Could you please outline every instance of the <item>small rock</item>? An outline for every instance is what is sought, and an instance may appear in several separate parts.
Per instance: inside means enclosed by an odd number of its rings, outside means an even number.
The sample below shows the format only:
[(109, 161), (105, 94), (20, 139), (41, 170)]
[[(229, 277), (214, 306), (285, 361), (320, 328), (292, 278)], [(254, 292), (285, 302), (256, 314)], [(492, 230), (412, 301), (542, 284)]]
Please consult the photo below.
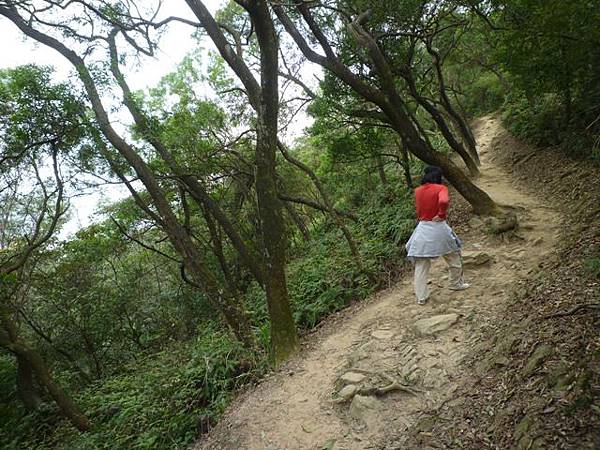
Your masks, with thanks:
[(420, 367), (425, 370), (431, 369), (436, 367), (439, 365), (439, 361), (437, 359), (431, 358), (427, 358), (420, 361), (419, 364)]
[(333, 450), (335, 443), (338, 440), (334, 439), (330, 439), (323, 445), (322, 450)]
[(414, 326), (418, 332), (425, 335), (434, 334), (438, 332), (443, 331), (447, 329), (455, 323), (456, 323), (459, 317), (458, 314), (445, 314), (419, 320), (415, 322)]
[(547, 358), (553, 354), (553, 349), (548, 345), (540, 345), (528, 359), (523, 369), (522, 373), (524, 377), (529, 377)]
[(494, 262), (494, 258), (489, 254), (485, 252), (481, 251), (462, 251), (463, 266), (468, 267), (476, 267), (490, 264)]
[(350, 399), (359, 391), (359, 387), (355, 385), (351, 384), (346, 386), (338, 392), (338, 396), (341, 398), (346, 401)]
[(525, 416), (519, 423), (516, 427), (514, 433), (514, 437), (515, 441), (519, 441), (521, 438), (525, 436), (527, 432), (530, 428), (532, 424), (532, 420), (529, 416)]
[(505, 356), (510, 354), (515, 345), (521, 340), (520, 333), (521, 332), (518, 327), (513, 327), (504, 333), (505, 334), (497, 341), (496, 346), (496, 353)]
[(424, 417), (417, 422), (416, 427), (421, 433), (426, 432), (428, 432), (432, 430), (436, 424), (436, 418), (434, 417)]
[(469, 227), (472, 228), (479, 228), (483, 226), (484, 224), (484, 222), (480, 219), (477, 217), (472, 217), (468, 222)]
[(518, 222), (517, 218), (515, 214), (510, 212), (498, 217), (489, 217), (485, 219), (485, 223), (487, 227), (487, 232), (494, 234), (500, 234), (513, 229), (518, 226)]
[(377, 330), (375, 331), (371, 334), (374, 338), (384, 340), (392, 338), (395, 334), (394, 331), (381, 329), (382, 330)]
[(506, 357), (502, 356), (496, 356), (492, 361), (493, 365), (498, 366), (507, 366), (510, 364), (510, 360)]
[(363, 381), (366, 377), (365, 375), (360, 373), (354, 372), (348, 372), (346, 373), (340, 377), (340, 379), (345, 385), (354, 384), (358, 384)]
[(355, 395), (350, 406), (350, 415), (356, 419), (365, 421), (370, 412), (378, 411), (384, 409), (383, 403), (374, 397), (370, 396)]

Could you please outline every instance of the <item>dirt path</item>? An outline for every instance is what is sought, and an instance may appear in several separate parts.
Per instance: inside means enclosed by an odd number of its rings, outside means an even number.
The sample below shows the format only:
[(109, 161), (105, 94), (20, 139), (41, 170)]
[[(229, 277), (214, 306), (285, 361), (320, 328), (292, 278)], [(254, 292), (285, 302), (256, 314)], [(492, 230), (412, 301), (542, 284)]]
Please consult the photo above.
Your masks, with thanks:
[[(521, 227), (517, 236), (505, 242), (483, 233), (477, 219), (472, 219), (469, 227), (461, 236), (465, 244), (466, 278), (473, 286), (466, 291), (454, 292), (445, 288), (446, 275), (443, 261), (438, 261), (433, 265), (430, 277), (433, 295), (426, 306), (416, 306), (410, 277), (380, 294), (337, 322), (287, 367), (238, 399), (229, 409), (218, 426), (194, 448), (201, 449), (243, 449), (278, 450), (403, 448), (385, 446), (386, 430), (401, 431), (417, 421), (423, 412), (451, 399), (461, 380), (461, 360), (472, 348), (473, 329), (480, 323), (492, 321), (517, 284), (549, 254), (556, 239), (560, 220), (557, 212), (512, 186), (510, 176), (494, 163), (490, 144), (493, 138), (505, 132), (495, 118), (480, 119), (474, 130), (478, 139), (482, 161), (482, 175), (478, 182), (497, 202), (518, 207)], [(394, 383), (402, 387), (380, 396), (361, 395), (345, 402), (340, 402), (340, 390), (348, 384), (369, 393), (367, 389), (388, 386)], [(348, 387), (341, 393), (350, 395), (354, 388)], [(419, 331), (414, 323), (422, 324)]]

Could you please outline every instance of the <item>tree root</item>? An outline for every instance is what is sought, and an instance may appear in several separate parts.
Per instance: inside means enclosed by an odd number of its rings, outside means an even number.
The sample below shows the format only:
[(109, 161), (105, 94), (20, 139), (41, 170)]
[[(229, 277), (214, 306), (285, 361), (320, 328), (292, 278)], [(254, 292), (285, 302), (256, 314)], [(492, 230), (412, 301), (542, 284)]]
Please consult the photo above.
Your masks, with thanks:
[(356, 394), (367, 396), (372, 395), (378, 396), (382, 396), (390, 392), (395, 391), (400, 391), (408, 393), (413, 395), (417, 395), (420, 391), (407, 386), (400, 383), (396, 381), (394, 381), (388, 385), (381, 387), (369, 387), (361, 388)]
[[(393, 391), (400, 391), (408, 393), (412, 395), (417, 395), (425, 391), (411, 387), (401, 383), (388, 374), (382, 373), (380, 375), (388, 380), (390, 383), (387, 385), (379, 387), (374, 386), (362, 387), (356, 391), (353, 395), (347, 398), (337, 398), (331, 401), (336, 404), (342, 404), (351, 401), (355, 395), (370, 396), (382, 396)], [(353, 368), (352, 371), (360, 372), (361, 370)], [(369, 373), (368, 371), (363, 370), (361, 372)]]
[(507, 232), (518, 229), (519, 223), (518, 221), (517, 212), (522, 212), (520, 207), (505, 205), (498, 205), (495, 209), (488, 214), (481, 215), (480, 218), (484, 224), (484, 229), (486, 233), (494, 235), (500, 235)]
[(418, 395), (418, 392), (424, 392), (416, 388), (412, 388), (399, 382), (394, 378), (387, 374), (383, 373), (380, 375), (388, 380), (391, 384), (381, 387), (376, 387), (362, 388), (356, 393), (362, 395), (370, 395), (381, 396), (392, 391), (396, 391), (397, 390), (409, 393), (413, 395)]
[(600, 303), (589, 303), (585, 304), (579, 304), (566, 311), (559, 311), (559, 312), (544, 316), (543, 319), (547, 319), (559, 317), (563, 317), (573, 315), (579, 311), (585, 309), (589, 309), (600, 310)]

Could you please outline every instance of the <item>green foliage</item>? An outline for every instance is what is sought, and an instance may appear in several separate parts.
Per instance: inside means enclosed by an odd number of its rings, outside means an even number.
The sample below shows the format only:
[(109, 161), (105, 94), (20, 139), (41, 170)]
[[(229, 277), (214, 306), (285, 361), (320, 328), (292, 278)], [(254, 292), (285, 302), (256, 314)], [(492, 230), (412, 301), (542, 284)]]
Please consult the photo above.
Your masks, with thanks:
[[(179, 269), (180, 258), (156, 223), (136, 206), (131, 198), (104, 206), (105, 221), (88, 226), (66, 242), (57, 242), (40, 253), (35, 269), (28, 275), (27, 290), (19, 305), (28, 321), (20, 324), (22, 336), (47, 362), (56, 378), (95, 425), (92, 433), (78, 434), (46, 397), (43, 409), (26, 415), (16, 396), (14, 360), (0, 355), (1, 395), (8, 405), (0, 431), (0, 447), (10, 449), (183, 448), (217, 420), (239, 386), (258, 378), (268, 367), (266, 352), (251, 354), (234, 341), (200, 290), (183, 283)], [(359, 270), (336, 223), (324, 212), (293, 203), (311, 238), (307, 242), (291, 219), (286, 225), (292, 238), (288, 250), (287, 280), (297, 325), (307, 330), (353, 301), (361, 301), (379, 287), (402, 263), (403, 244), (413, 227), (412, 195), (404, 186), (397, 145), (389, 130), (371, 126), (347, 126), (326, 118), (327, 102), (311, 134), (291, 152), (317, 172), (337, 208), (351, 212), (357, 221), (344, 219), (357, 242), (365, 271)], [(162, 140), (182, 167), (209, 187), (211, 195), (236, 222), (243, 239), (254, 243), (259, 227), (253, 183), (254, 138), (251, 132), (236, 140), (237, 126), (253, 125), (244, 115), (248, 104), (228, 109), (227, 101), (240, 105), (246, 100), (238, 96), (221, 103), (197, 95), (197, 84), (203, 81), (197, 60), (191, 56), (149, 93), (135, 93), (135, 101), (150, 117), (152, 135)], [(225, 286), (224, 264), (250, 316), (261, 349), (269, 349), (269, 324), (264, 291), (252, 279), (220, 227), (215, 230), (222, 239), (222, 261), (212, 252), (209, 229), (202, 210), (190, 200), (184, 212), (181, 193), (169, 167), (146, 145), (139, 129), (130, 129), (138, 142), (136, 149), (150, 163), (177, 215), (189, 213), (188, 225), (217, 281)], [(283, 192), (322, 202), (306, 175), (281, 160), (277, 162)], [(206, 77), (213, 86), (224, 88), (232, 86), (221, 60), (215, 60)], [(94, 169), (95, 140), (85, 146), (89, 169)], [(135, 238), (162, 253), (160, 255), (131, 241)], [(151, 204), (148, 194), (140, 190), (140, 198)], [(234, 8), (225, 19), (238, 20)], [(125, 164), (124, 173), (132, 174)]]
[(505, 93), (501, 83), (497, 76), (492, 73), (486, 72), (479, 72), (473, 82), (464, 86), (464, 95), (466, 100), (464, 106), (469, 115), (473, 117), (496, 111), (503, 105), (505, 98)]
[(597, 25), (600, 18), (600, 4), (586, 0), (576, 0), (568, 2), (557, 0), (542, 1), (534, 0), (511, 0), (510, 2), (498, 1), (496, 5), (504, 8), (499, 19), (507, 29), (496, 37), (500, 40), (498, 57), (502, 63), (515, 77), (515, 82), (530, 95), (547, 92), (561, 93), (565, 101), (587, 87), (597, 86), (600, 57), (598, 43), (600, 39), (600, 32)]
[[(265, 370), (265, 365), (256, 362), (256, 357), (245, 350), (226, 333), (214, 327), (206, 328), (197, 339), (184, 343), (174, 344), (160, 352), (127, 364), (121, 374), (109, 378), (82, 392), (77, 399), (96, 426), (93, 431), (83, 434), (74, 433), (68, 424), (56, 417), (56, 411), (36, 413), (37, 417), (29, 416), (2, 423), (0, 445), (5, 449), (41, 449), (51, 447), (61, 449), (158, 449), (182, 448), (217, 419), (228, 403), (232, 392), (239, 385), (256, 379)], [(0, 371), (4, 370), (4, 359), (0, 359)], [(13, 411), (3, 417), (15, 416)]]
[(564, 107), (558, 94), (552, 93), (542, 95), (530, 101), (522, 93), (517, 91), (509, 96), (502, 109), (502, 120), (512, 133), (527, 142), (536, 146), (544, 147), (551, 146), (559, 146), (567, 152), (574, 155), (588, 157), (600, 163), (600, 130), (596, 127), (583, 127), (586, 123), (580, 121), (569, 124), (563, 120)]
[[(288, 268), (288, 287), (293, 305), (296, 322), (303, 328), (311, 328), (331, 313), (342, 309), (352, 300), (359, 300), (367, 297), (377, 287), (365, 274), (360, 272), (353, 260), (343, 236), (339, 230), (333, 229), (327, 232), (318, 234), (300, 250), (301, 256), (291, 261)], [(360, 252), (366, 271), (374, 274), (375, 278), (384, 277), (386, 264), (399, 264), (404, 243), (412, 231), (414, 222), (413, 218), (412, 201), (405, 190), (400, 189), (386, 196), (382, 191), (377, 191), (370, 196), (360, 211), (361, 223), (353, 225), (352, 230), (360, 243)]]
[(540, 146), (559, 145), (570, 153), (576, 153), (598, 159), (597, 145), (600, 140), (600, 125), (596, 121), (600, 99), (600, 55), (599, 51), (600, 33), (597, 24), (600, 19), (600, 3), (583, 0), (576, 0), (572, 2), (525, 0), (507, 2), (501, 1), (493, 3), (499, 9), (492, 16), (493, 20), (503, 28), (503, 32), (496, 35), (495, 60), (509, 73), (513, 89), (505, 104), (504, 118), (513, 133), (529, 142)]
[(11, 416), (11, 410), (14, 406), (16, 394), (14, 391), (14, 387), (16, 380), (16, 370), (14, 360), (10, 355), (4, 353), (0, 353), (0, 417), (7, 418)]
[[(310, 329), (330, 314), (346, 307), (350, 301), (362, 300), (372, 293), (378, 286), (358, 269), (341, 232), (326, 220), (313, 233), (311, 240), (294, 248), (294, 257), (288, 265), (287, 279), (289, 292), (296, 322), (301, 328)], [(351, 229), (360, 244), (360, 251), (366, 271), (374, 275), (375, 280), (383, 282), (387, 270), (393, 270), (402, 264), (403, 245), (414, 228), (414, 214), (411, 194), (399, 184), (397, 189), (388, 190), (380, 189), (368, 194), (365, 202), (359, 212), (360, 223), (351, 225)], [(268, 332), (266, 303), (263, 291), (254, 283), (246, 294), (246, 299), (254, 321), (261, 323), (259, 336), (261, 341), (268, 342)]]
[[(207, 311), (201, 302), (191, 311), (186, 310), (176, 282), (177, 274), (170, 275), (162, 268), (162, 290), (171, 289), (164, 292), (152, 288), (153, 270), (146, 276), (148, 253), (129, 244), (109, 222), (81, 230), (75, 239), (54, 250), (61, 255), (59, 264), (49, 266), (48, 287), (40, 280), (36, 285), (48, 303), (39, 302), (37, 313), (54, 326), (55, 345), (68, 347), (83, 362), (86, 358), (86, 349), (77, 347), (82, 340), (76, 333), (84, 328), (89, 338), (104, 349), (103, 362), (107, 369), (105, 374), (88, 386), (75, 381), (67, 366), (57, 365), (62, 383), (69, 381), (78, 392), (75, 399), (96, 426), (93, 432), (80, 435), (50, 407), (26, 416), (14, 393), (14, 366), (8, 358), (0, 359), (0, 373), (5, 381), (0, 387), (0, 395), (10, 403), (5, 412), (6, 425), (0, 428), (2, 448), (12, 449), (75, 448), (79, 449), (120, 448), (145, 449), (182, 448), (218, 419), (238, 386), (257, 379), (268, 367), (266, 355), (249, 354), (219, 325), (204, 320), (198, 337), (173, 332), (171, 325), (181, 326), (188, 315), (207, 316)], [(350, 302), (366, 298), (378, 286), (358, 270), (339, 231), (327, 218), (311, 229), (311, 241), (294, 246), (288, 268), (288, 284), (296, 321), (301, 328), (310, 329), (332, 312), (342, 309)], [(391, 175), (391, 186), (360, 194), (347, 192), (358, 204), (359, 222), (350, 225), (360, 244), (360, 250), (367, 270), (383, 283), (386, 273), (401, 264), (403, 244), (414, 225), (411, 193)], [(268, 349), (269, 329), (264, 292), (254, 283), (244, 293), (261, 346)], [(136, 219), (129, 208), (115, 205), (109, 209), (125, 227), (135, 227)], [(122, 319), (123, 307), (130, 311), (140, 341), (147, 345), (144, 350), (132, 345), (135, 337)], [(114, 274), (108, 260), (112, 260), (120, 281), (114, 286)], [(53, 349), (38, 342), (46, 355), (53, 355)], [(360, 179), (348, 189), (360, 190)], [(68, 302), (54, 313), (52, 307), (61, 306), (61, 299)], [(58, 312), (66, 309), (70, 314), (62, 317)], [(146, 295), (140, 295), (140, 284)]]
[[(42, 409), (27, 416), (20, 405), (15, 387), (15, 363), (8, 353), (0, 353), (0, 447), (10, 449), (158, 449), (183, 448), (218, 419), (238, 387), (261, 376), (268, 368), (266, 352), (250, 353), (233, 340), (200, 290), (182, 282), (178, 255), (155, 222), (129, 199), (108, 205), (104, 212), (114, 220), (91, 225), (66, 242), (56, 242), (40, 254), (19, 299), (19, 331), (46, 362), (95, 425), (91, 433), (77, 434), (48, 401)], [(513, 133), (537, 145), (559, 145), (600, 156), (599, 86), (599, 7), (588, 0), (569, 2), (528, 0), (484, 2), (484, 10), (503, 32), (492, 31), (461, 2), (343, 0), (338, 7), (354, 11), (372, 10), (367, 27), (377, 38), (392, 67), (399, 92), (434, 149), (448, 155), (451, 149), (430, 116), (413, 101), (402, 72), (408, 70), (419, 93), (436, 103), (440, 89), (424, 39), (405, 37), (423, 31), (442, 58), (445, 84), (454, 107), (471, 117), (504, 107), (503, 117)], [(333, 75), (326, 73), (309, 111), (315, 122), (292, 152), (318, 175), (336, 208), (352, 213), (356, 221), (343, 219), (358, 244), (364, 270), (360, 271), (336, 222), (321, 211), (294, 203), (293, 207), (310, 238), (299, 231), (290, 211), (287, 280), (295, 319), (300, 328), (311, 329), (330, 314), (367, 297), (402, 265), (403, 244), (414, 227), (412, 193), (404, 187), (404, 161), (395, 132), (380, 120), (379, 111)], [(184, 173), (199, 179), (248, 243), (256, 244), (260, 231), (254, 183), (255, 114), (224, 61), (213, 52), (206, 67), (199, 51), (188, 56), (152, 90), (134, 93), (134, 101), (149, 116), (149, 133), (162, 141)], [(51, 70), (30, 66), (0, 73), (0, 154), (36, 156), (36, 152), (20, 152), (33, 142), (51, 141), (78, 163), (60, 167), (67, 175), (74, 166), (104, 174), (98, 150), (99, 136), (90, 126), (82, 95), (68, 83), (52, 84)], [(269, 348), (269, 322), (264, 290), (253, 280), (221, 228), (209, 226), (204, 211), (185, 195), (173, 171), (145, 141), (144, 133), (132, 126), (137, 152), (148, 161), (176, 215), (182, 216), (219, 288), (230, 288), (242, 298), (261, 349)], [(377, 76), (364, 50), (346, 27), (340, 28), (334, 13), (316, 17), (325, 29), (335, 31), (335, 50), (363, 81), (377, 85)], [(322, 203), (309, 178), (280, 158), (277, 167), (281, 192)], [(217, 18), (241, 31), (244, 53), (253, 68), (258, 59), (255, 37), (242, 7), (230, 1)], [(91, 69), (101, 89), (111, 87), (102, 62)], [(585, 263), (592, 277), (600, 277), (600, 259), (592, 258)], [(111, 18), (122, 17), (123, 10), (111, 5), (101, 8)], [(123, 236), (122, 231), (162, 253), (158, 255)], [(14, 280), (1, 279), (0, 297), (11, 287)], [(125, 161), (116, 159), (125, 174), (133, 174)], [(153, 208), (148, 195), (141, 190), (139, 197)], [(222, 94), (210, 98), (205, 85)], [(29, 217), (27, 210), (17, 210), (15, 217)], [(0, 250), (0, 258), (11, 257), (6, 248)], [(281, 119), (293, 107), (283, 105)], [(11, 233), (18, 236), (18, 221)]]
[(51, 68), (28, 65), (10, 69), (0, 70), (0, 115), (3, 125), (0, 131), (0, 154), (19, 154), (27, 149), (45, 148), (52, 141), (59, 149), (69, 149), (81, 140), (82, 128), (80, 122), (83, 106), (79, 96), (68, 83), (56, 84), (52, 83), (52, 72)]
[(532, 103), (528, 101), (522, 93), (516, 92), (508, 98), (503, 110), (502, 117), (503, 121), (508, 125), (510, 131), (526, 141), (535, 145), (542, 146), (555, 145), (559, 143), (559, 135), (561, 127), (560, 118), (560, 110), (561, 106), (556, 94), (549, 94), (542, 96)]

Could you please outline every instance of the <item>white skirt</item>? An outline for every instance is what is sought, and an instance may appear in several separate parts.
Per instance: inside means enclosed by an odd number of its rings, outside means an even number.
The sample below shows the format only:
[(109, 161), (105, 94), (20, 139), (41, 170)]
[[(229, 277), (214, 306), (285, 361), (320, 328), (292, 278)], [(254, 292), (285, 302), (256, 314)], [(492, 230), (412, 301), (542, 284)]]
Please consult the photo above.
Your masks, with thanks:
[(417, 257), (424, 258), (435, 258), (450, 253), (460, 251), (462, 244), (460, 240), (445, 221), (436, 222), (430, 221), (420, 221), (406, 244), (407, 255), (409, 260)]

